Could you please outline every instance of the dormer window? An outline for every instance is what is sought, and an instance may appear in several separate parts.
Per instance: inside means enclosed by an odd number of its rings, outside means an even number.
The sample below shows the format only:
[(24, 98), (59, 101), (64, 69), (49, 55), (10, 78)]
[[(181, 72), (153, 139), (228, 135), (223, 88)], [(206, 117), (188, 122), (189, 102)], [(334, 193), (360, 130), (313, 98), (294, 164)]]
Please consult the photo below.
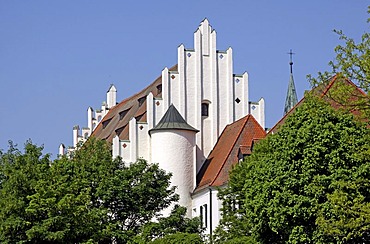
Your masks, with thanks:
[(145, 102), (146, 98), (146, 96), (144, 96), (138, 99), (139, 105), (140, 106)]
[(109, 119), (104, 121), (103, 120), (102, 125), (103, 129), (106, 128), (106, 127), (112, 119)]
[(123, 127), (121, 127), (115, 130), (117, 136), (120, 136), (121, 133), (125, 127), (124, 125)]
[(130, 109), (126, 109), (126, 110), (119, 112), (119, 116), (120, 118), (118, 119), (122, 120), (128, 112), (129, 110)]
[(157, 94), (163, 93), (162, 92), (162, 84), (160, 84), (156, 87), (157, 89)]
[(201, 113), (202, 117), (208, 117), (209, 115), (209, 103), (207, 102), (203, 102), (201, 106)]

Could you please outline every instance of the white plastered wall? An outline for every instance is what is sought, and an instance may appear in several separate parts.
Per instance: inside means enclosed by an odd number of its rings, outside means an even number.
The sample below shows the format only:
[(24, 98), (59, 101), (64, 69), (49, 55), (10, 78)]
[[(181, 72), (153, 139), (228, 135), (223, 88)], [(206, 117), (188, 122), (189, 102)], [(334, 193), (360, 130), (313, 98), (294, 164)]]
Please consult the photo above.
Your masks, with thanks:
[(148, 130), (148, 124), (146, 123), (140, 123), (140, 122), (136, 124), (138, 128), (137, 131), (137, 136), (138, 134), (137, 141), (138, 145), (140, 145), (138, 148), (138, 152), (137, 156), (138, 158), (142, 158), (148, 160), (149, 160), (149, 156), (150, 154), (148, 149), (149, 149)]
[(203, 218), (203, 222), (205, 221), (208, 223), (203, 223), (203, 227), (205, 227), (204, 233), (207, 234), (213, 233), (213, 232), (218, 225), (221, 217), (221, 212), (220, 210), (222, 206), (222, 202), (218, 199), (217, 195), (219, 190), (212, 188), (207, 188), (193, 195), (192, 210), (192, 217), (196, 217), (200, 216), (200, 208), (206, 205), (207, 207), (207, 215)]
[(265, 102), (263, 98), (262, 98), (257, 102), (249, 102), (249, 108), (250, 112), (257, 121), (261, 126), (263, 128), (265, 128)]
[[(216, 46), (216, 31), (212, 29), (207, 19), (205, 19), (194, 33), (194, 49), (187, 49), (181, 44), (178, 48), (178, 71), (169, 71), (167, 67), (162, 70), (162, 102), (154, 97), (153, 104), (153, 116), (148, 116), (149, 124), (156, 125), (167, 110), (170, 104), (174, 104), (187, 123), (200, 131), (196, 136), (197, 152), (197, 159), (196, 170), (198, 171), (202, 165), (205, 159), (213, 148), (225, 126), (241, 118), (249, 113), (248, 78), (248, 74), (234, 75), (233, 70), (233, 61), (232, 48), (229, 48), (225, 51), (217, 51)], [(201, 115), (201, 103), (206, 101), (209, 105), (209, 116), (205, 117)], [(241, 101), (239, 103), (235, 102), (236, 97)], [(262, 120), (261, 115), (258, 120)]]
[[(173, 186), (177, 186), (176, 193), (179, 193), (180, 198), (178, 203), (182, 206), (188, 207), (187, 216), (191, 217), (191, 208), (192, 200), (190, 194), (194, 188), (194, 166), (193, 168), (195, 157), (195, 131), (179, 130), (154, 130), (151, 133), (152, 163), (158, 163), (160, 168), (172, 173), (171, 184)], [(164, 216), (169, 216), (172, 206), (163, 211)]]
[(111, 108), (116, 105), (116, 95), (117, 91), (114, 85), (111, 85), (111, 86), (108, 91), (107, 94), (107, 107), (110, 108)]

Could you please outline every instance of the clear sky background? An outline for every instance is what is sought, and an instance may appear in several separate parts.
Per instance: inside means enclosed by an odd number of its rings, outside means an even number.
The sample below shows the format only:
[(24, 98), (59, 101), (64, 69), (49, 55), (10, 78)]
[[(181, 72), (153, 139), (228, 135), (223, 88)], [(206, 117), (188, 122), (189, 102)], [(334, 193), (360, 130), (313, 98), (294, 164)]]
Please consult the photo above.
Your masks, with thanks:
[(329, 69), (327, 63), (335, 58), (334, 47), (341, 43), (332, 29), (339, 29), (359, 41), (362, 34), (369, 31), (367, 8), (369, 2), (364, 0), (259, 1), (237, 0), (148, 1), (98, 0), (48, 0), (40, 1), (0, 0), (0, 149), (7, 150), (8, 140), (12, 140), (21, 147), (27, 139), (45, 147), (45, 151), (56, 157), (59, 144), (63, 143), (67, 146), (72, 144), (72, 129), (74, 125), (87, 126), (87, 107), (99, 108), (111, 83), (116, 84), (118, 102), (139, 91), (157, 78), (165, 66), (170, 67), (177, 63), (177, 47), (182, 43), (188, 48), (193, 48), (193, 33), (206, 16), (217, 33), (217, 46), (220, 51), (232, 46), (234, 55), (234, 73), (249, 72), (249, 95), (253, 102), (264, 96), (266, 103), (266, 126), (271, 127), (282, 117), (289, 78), (289, 50), (293, 48), (294, 77), (299, 100), (310, 86), (305, 76)]

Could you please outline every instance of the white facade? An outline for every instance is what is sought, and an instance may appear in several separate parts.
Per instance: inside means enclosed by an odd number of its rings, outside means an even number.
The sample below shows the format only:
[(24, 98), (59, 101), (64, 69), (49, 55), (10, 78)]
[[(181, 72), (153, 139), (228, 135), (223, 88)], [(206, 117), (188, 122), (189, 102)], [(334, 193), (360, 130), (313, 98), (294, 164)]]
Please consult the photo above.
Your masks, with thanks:
[[(234, 74), (233, 69), (233, 51), (230, 47), (225, 51), (216, 50), (216, 33), (205, 18), (194, 34), (194, 48), (190, 49), (181, 44), (178, 48), (178, 59), (177, 70), (163, 69), (161, 79), (162, 88), (161, 97), (154, 97), (153, 93), (147, 93), (146, 98), (146, 122), (137, 122), (134, 116), (128, 121), (129, 134), (128, 139), (120, 139), (118, 135), (112, 138), (113, 156), (121, 156), (125, 162), (134, 162), (139, 158), (143, 158), (153, 163), (159, 163), (160, 167), (173, 173), (172, 184), (178, 187), (177, 191), (180, 196), (180, 203), (188, 208), (188, 216), (205, 216), (205, 225), (208, 233), (214, 230), (220, 218), (219, 210), (222, 204), (217, 198), (217, 190), (208, 188), (193, 195), (192, 193), (196, 186), (196, 176), (205, 160), (215, 145), (225, 126), (251, 113), (264, 129), (265, 123), (263, 98), (256, 102), (249, 102), (248, 83), (248, 73)], [(199, 131), (197, 134), (191, 131), (157, 131), (149, 135), (149, 131), (156, 126), (172, 103), (187, 123)], [(116, 88), (112, 85), (107, 93), (107, 102), (102, 105), (101, 109), (94, 112), (92, 108), (88, 108), (88, 128), (82, 131), (90, 136), (98, 124), (112, 107), (116, 106)], [(80, 135), (78, 127), (73, 130), (73, 146), (85, 139), (84, 135)]]
[(202, 224), (205, 229), (205, 234), (212, 235), (212, 233), (218, 225), (221, 218), (221, 214), (220, 210), (222, 206), (222, 201), (219, 200), (217, 196), (218, 192), (217, 188), (209, 187), (197, 193), (192, 196), (193, 200), (192, 205), (192, 217), (200, 217)]
[[(161, 130), (151, 132), (152, 150), (154, 152), (161, 152), (152, 154), (152, 162), (158, 163), (159, 167), (169, 172), (173, 172), (173, 175), (171, 179), (171, 185), (178, 186), (175, 192), (181, 196), (178, 203), (182, 206), (192, 206), (191, 192), (195, 189), (195, 180), (196, 174), (194, 166), (195, 166), (196, 150), (195, 138), (196, 132), (187, 130)], [(169, 215), (171, 211), (172, 207), (165, 210), (164, 215)], [(191, 217), (191, 211), (187, 212), (188, 217)]]

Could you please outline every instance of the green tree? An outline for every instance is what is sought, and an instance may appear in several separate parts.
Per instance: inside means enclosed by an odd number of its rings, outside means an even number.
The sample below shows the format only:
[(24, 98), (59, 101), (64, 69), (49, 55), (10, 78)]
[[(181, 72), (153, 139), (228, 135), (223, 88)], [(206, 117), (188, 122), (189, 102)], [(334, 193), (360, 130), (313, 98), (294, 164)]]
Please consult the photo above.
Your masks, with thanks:
[[(345, 44), (339, 45), (334, 49), (336, 54), (335, 60), (329, 62), (330, 70), (331, 71), (319, 72), (316, 78), (310, 75), (307, 76), (313, 86), (317, 86), (323, 83), (326, 84), (335, 75), (339, 78), (344, 78), (352, 81), (368, 95), (370, 91), (370, 33), (367, 32), (362, 35), (361, 41), (357, 42), (354, 39), (347, 36), (340, 30), (333, 30)], [(365, 118), (369, 118), (370, 114), (370, 96), (364, 96), (355, 89), (351, 89), (347, 86), (344, 86), (340, 89), (332, 89), (331, 98), (337, 102), (350, 110), (361, 110)], [(368, 13), (370, 13), (370, 5), (368, 8)], [(370, 17), (367, 22), (370, 23)]]
[(201, 227), (201, 222), (199, 218), (189, 218), (185, 217), (186, 213), (186, 208), (178, 205), (175, 205), (171, 212), (170, 216), (158, 218), (158, 221), (148, 223), (143, 226), (141, 230), (139, 235), (134, 238), (133, 243), (143, 244), (148, 243), (155, 239), (154, 243), (175, 243), (176, 239), (178, 243), (200, 243), (203, 238), (201, 234), (203, 229)]
[(0, 153), (0, 243), (15, 243), (27, 239), (26, 230), (30, 228), (34, 220), (34, 216), (30, 215), (25, 211), (30, 202), (29, 196), (35, 194), (35, 187), (37, 184), (39, 179), (43, 178), (47, 175), (50, 165), (49, 155), (42, 155), (43, 148), (33, 145), (31, 141), (27, 141), (24, 146), (24, 153), (17, 149), (11, 141), (9, 144), (9, 150), (5, 153)]
[(202, 239), (198, 234), (186, 233), (174, 233), (176, 234), (171, 234), (155, 240), (149, 243), (156, 244), (200, 244), (204, 243)]
[(27, 242), (34, 243), (113, 243), (126, 243), (142, 237), (146, 226), (153, 226), (160, 223), (164, 230), (151, 231), (158, 236), (176, 233), (200, 233), (199, 222), (185, 218), (185, 208), (178, 208), (167, 218), (161, 218), (157, 224), (150, 221), (159, 217), (159, 212), (173, 203), (179, 198), (174, 192), (174, 187), (170, 187), (170, 174), (160, 169), (157, 164), (149, 164), (144, 160), (139, 160), (135, 163), (125, 164), (120, 158), (112, 159), (109, 145), (104, 141), (91, 138), (70, 157), (62, 157), (51, 163), (48, 156), (42, 156), (42, 149), (28, 142), (24, 155), (12, 146), (8, 153), (1, 154), (0, 165), (0, 175), (3, 175), (0, 187), (0, 232), (0, 241), (7, 243)]
[(91, 241), (104, 240), (104, 237), (109, 238), (102, 232), (103, 222), (108, 212), (102, 205), (100, 197), (97, 193), (100, 186), (105, 178), (112, 176), (119, 161), (112, 160), (108, 145), (103, 141), (92, 139), (81, 148), (75, 152), (72, 158), (63, 157), (54, 161), (51, 166), (47, 178), (40, 179), (35, 187), (35, 193), (27, 197), (31, 200), (26, 210), (30, 214), (37, 216), (42, 216), (42, 218), (37, 218), (27, 231), (27, 237), (29, 241), (34, 242), (67, 243), (80, 243)]
[(217, 231), (216, 240), (221, 243), (247, 237), (248, 243), (368, 243), (370, 227), (370, 176), (370, 135), (368, 127), (364, 124), (355, 120), (352, 114), (336, 110), (320, 99), (312, 97), (307, 97), (305, 102), (289, 117), (277, 133), (269, 136), (255, 145), (253, 154), (243, 162), (235, 167), (231, 173), (229, 184), (227, 188), (220, 191), (220, 197), (224, 201), (221, 224)]

